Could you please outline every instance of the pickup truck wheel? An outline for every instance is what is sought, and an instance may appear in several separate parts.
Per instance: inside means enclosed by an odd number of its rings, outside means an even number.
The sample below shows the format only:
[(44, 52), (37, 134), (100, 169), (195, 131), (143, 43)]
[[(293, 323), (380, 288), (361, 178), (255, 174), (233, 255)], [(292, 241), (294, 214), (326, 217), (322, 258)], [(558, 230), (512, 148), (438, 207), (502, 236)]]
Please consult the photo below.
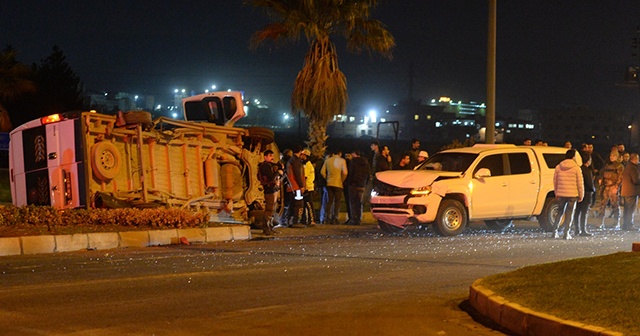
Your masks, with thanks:
[(380, 220), (378, 220), (378, 225), (381, 230), (387, 233), (392, 233), (392, 234), (404, 232), (404, 228), (401, 228), (387, 223)]
[(435, 231), (442, 236), (453, 236), (461, 234), (466, 229), (468, 220), (466, 210), (460, 202), (452, 199), (446, 199), (441, 202), (433, 227)]
[(543, 208), (541, 214), (537, 217), (539, 225), (543, 230), (547, 232), (551, 232), (555, 229), (556, 225), (556, 220), (559, 210), (558, 203), (555, 198), (547, 198)]
[(510, 219), (504, 219), (502, 220), (485, 220), (485, 225), (491, 229), (494, 230), (499, 231), (503, 231), (512, 226), (513, 224), (512, 220)]

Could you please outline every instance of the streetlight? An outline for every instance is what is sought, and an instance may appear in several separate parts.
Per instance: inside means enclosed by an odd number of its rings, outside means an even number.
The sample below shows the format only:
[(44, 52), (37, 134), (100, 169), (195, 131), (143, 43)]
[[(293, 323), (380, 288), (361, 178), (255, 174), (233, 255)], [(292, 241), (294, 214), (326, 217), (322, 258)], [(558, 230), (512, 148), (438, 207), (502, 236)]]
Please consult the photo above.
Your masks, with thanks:
[(628, 125), (629, 133), (629, 140), (628, 144), (630, 148), (631, 147), (632, 131), (633, 127), (632, 124), (630, 124)]

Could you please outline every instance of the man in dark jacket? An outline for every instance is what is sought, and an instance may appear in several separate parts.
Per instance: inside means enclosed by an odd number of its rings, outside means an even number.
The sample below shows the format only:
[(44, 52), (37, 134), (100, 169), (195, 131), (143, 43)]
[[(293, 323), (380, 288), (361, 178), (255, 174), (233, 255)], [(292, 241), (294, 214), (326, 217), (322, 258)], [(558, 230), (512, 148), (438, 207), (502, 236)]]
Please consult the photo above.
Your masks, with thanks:
[(273, 229), (273, 217), (275, 210), (277, 198), (277, 194), (280, 188), (280, 176), (279, 171), (281, 170), (278, 165), (279, 164), (274, 163), (274, 153), (271, 149), (264, 152), (264, 160), (258, 167), (258, 178), (263, 187), (265, 200), (265, 205), (264, 214), (266, 222), (263, 230), (264, 234), (269, 235), (273, 234), (272, 227)]
[(622, 230), (635, 231), (634, 224), (634, 215), (637, 208), (638, 198), (640, 194), (640, 172), (638, 168), (639, 158), (638, 153), (631, 153), (629, 161), (622, 174), (622, 182), (621, 195), (624, 199), (623, 216), (623, 221)]
[(576, 235), (583, 236), (591, 236), (592, 234), (588, 232), (587, 223), (588, 212), (592, 204), (592, 196), (595, 191), (593, 172), (591, 165), (591, 157), (586, 153), (580, 152), (582, 164), (581, 168), (584, 182), (584, 197), (582, 201), (577, 203), (576, 210), (574, 217)]
[(370, 176), (370, 165), (367, 159), (363, 157), (361, 152), (355, 149), (352, 153), (352, 158), (349, 163), (347, 181), (348, 186), (349, 210), (349, 219), (345, 224), (352, 225), (361, 225), (363, 206), (363, 195)]

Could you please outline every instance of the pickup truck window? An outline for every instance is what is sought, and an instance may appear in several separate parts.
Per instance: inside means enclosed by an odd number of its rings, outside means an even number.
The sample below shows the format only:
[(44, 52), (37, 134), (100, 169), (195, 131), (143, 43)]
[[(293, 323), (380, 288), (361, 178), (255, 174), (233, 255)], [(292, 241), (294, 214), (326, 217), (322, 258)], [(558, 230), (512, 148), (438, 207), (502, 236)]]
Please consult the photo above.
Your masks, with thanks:
[(528, 174), (532, 171), (530, 162), (529, 157), (527, 153), (508, 153), (510, 169), (512, 175), (519, 174)]
[(486, 168), (491, 172), (491, 177), (504, 175), (504, 171), (503, 154), (496, 154), (487, 156), (480, 161), (474, 170), (473, 175), (475, 175), (479, 169)]
[(546, 153), (542, 155), (546, 164), (549, 169), (555, 169), (555, 168), (559, 163), (565, 159), (565, 154), (550, 153)]
[(419, 169), (422, 170), (434, 170), (434, 166), (439, 168), (437, 170), (452, 172), (456, 172), (461, 173), (467, 170), (477, 157), (477, 154), (467, 153), (450, 153), (438, 153), (430, 157)]

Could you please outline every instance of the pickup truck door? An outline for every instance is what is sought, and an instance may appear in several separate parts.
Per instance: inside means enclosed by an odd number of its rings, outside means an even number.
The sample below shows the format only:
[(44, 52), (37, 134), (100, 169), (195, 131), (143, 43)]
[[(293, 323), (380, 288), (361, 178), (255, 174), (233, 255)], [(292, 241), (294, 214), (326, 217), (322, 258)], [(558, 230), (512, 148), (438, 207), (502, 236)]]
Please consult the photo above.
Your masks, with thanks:
[(482, 158), (473, 170), (473, 177), (480, 168), (487, 168), (491, 172), (491, 176), (478, 178), (472, 177), (471, 182), (471, 214), (474, 219), (493, 218), (497, 218), (509, 216), (513, 213), (509, 200), (510, 194), (510, 176), (505, 174), (505, 163), (506, 155), (501, 153), (486, 156)]
[(509, 200), (514, 215), (528, 215), (532, 214), (537, 199), (540, 186), (540, 172), (532, 152), (522, 152), (520, 153), (509, 153), (508, 156), (510, 185), (509, 188)]

